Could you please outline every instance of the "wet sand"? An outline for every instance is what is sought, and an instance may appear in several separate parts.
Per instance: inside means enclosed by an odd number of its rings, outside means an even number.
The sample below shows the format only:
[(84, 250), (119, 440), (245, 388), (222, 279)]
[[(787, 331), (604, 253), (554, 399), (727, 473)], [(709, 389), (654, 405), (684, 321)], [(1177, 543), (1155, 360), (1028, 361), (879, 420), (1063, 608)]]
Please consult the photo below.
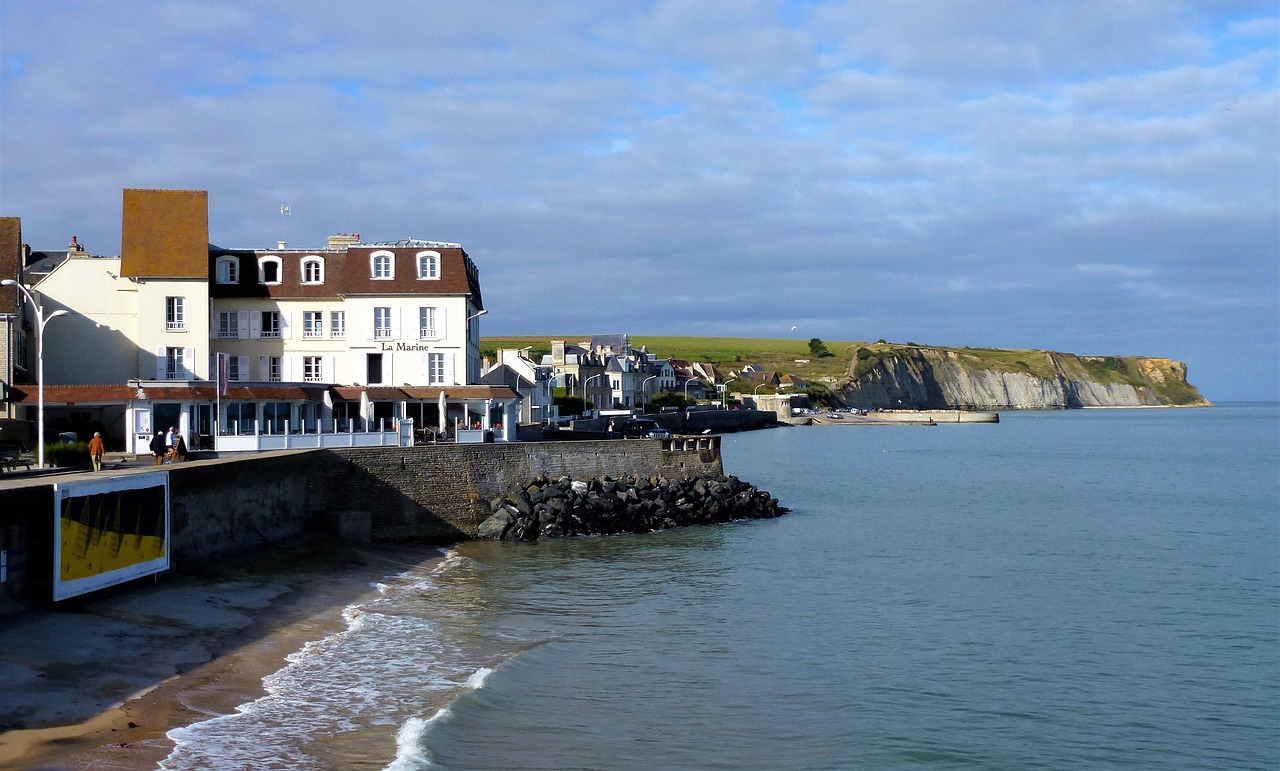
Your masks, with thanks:
[(153, 769), (173, 748), (165, 732), (212, 716), (234, 712), (236, 706), (263, 695), (262, 678), (284, 667), (287, 654), (344, 627), (343, 608), (376, 594), (373, 583), (416, 565), (441, 559), (439, 550), (429, 547), (384, 547), (346, 544), (324, 537), (310, 537), (263, 549), (247, 559), (222, 568), (216, 575), (180, 575), (136, 583), (77, 606), (0, 617), (0, 682), (6, 683), (0, 710), (0, 769)]

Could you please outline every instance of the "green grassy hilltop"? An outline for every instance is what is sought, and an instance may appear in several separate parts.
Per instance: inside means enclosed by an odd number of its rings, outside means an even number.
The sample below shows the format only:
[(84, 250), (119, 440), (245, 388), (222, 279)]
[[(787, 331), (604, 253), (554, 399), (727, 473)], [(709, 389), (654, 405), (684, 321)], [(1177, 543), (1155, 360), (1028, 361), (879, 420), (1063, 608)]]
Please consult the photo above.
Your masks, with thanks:
[[(1045, 381), (1071, 380), (1107, 386), (1130, 386), (1149, 390), (1164, 405), (1208, 404), (1195, 387), (1186, 382), (1186, 366), (1168, 359), (1136, 356), (1084, 356), (1033, 349), (1006, 349), (930, 346), (907, 343), (851, 341), (822, 341), (829, 355), (818, 356), (811, 353), (809, 340), (759, 338), (667, 337), (633, 335), (629, 337), (633, 348), (647, 347), (650, 352), (668, 358), (713, 363), (725, 373), (752, 362), (766, 370), (795, 375), (832, 391), (848, 388), (854, 389), (908, 362), (935, 368), (945, 363), (948, 367), (970, 373), (1007, 373)], [(529, 348), (533, 359), (551, 352), (551, 339), (575, 343), (591, 340), (589, 336), (531, 336), (482, 338), (481, 351), (490, 358), (498, 348)]]

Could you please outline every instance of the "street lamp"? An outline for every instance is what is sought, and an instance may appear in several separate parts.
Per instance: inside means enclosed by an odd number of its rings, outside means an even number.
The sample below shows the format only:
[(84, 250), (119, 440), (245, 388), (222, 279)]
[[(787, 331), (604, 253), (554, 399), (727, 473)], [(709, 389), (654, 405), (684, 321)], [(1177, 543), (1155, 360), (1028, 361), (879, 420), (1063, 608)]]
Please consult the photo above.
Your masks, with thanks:
[(68, 311), (64, 309), (55, 311), (46, 318), (43, 314), (43, 309), (35, 300), (31, 293), (20, 283), (12, 279), (6, 279), (0, 282), (0, 286), (13, 286), (20, 290), (28, 302), (30, 302), (35, 312), (37, 324), (37, 375), (38, 400), (37, 417), (37, 466), (41, 469), (45, 468), (44, 459), (45, 445), (44, 434), (44, 389), (43, 356), (44, 332), (47, 323), (58, 316), (67, 315)]
[(604, 377), (606, 373), (601, 373), (588, 377), (583, 383), (583, 399), (584, 403), (583, 406), (585, 411), (588, 397), (588, 385), (593, 379)]
[(653, 375), (646, 378), (642, 381), (640, 392), (641, 396), (641, 404), (640, 406), (643, 414), (643, 412), (645, 402), (646, 386), (649, 381), (657, 378), (657, 375)]

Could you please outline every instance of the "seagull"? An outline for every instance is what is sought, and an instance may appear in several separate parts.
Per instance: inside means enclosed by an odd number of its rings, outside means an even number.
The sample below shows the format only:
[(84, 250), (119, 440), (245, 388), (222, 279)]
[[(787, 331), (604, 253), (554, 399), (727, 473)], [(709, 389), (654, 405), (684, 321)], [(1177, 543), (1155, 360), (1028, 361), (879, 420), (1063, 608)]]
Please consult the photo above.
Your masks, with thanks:
[(797, 328), (796, 324), (791, 327), (791, 331), (795, 331)]

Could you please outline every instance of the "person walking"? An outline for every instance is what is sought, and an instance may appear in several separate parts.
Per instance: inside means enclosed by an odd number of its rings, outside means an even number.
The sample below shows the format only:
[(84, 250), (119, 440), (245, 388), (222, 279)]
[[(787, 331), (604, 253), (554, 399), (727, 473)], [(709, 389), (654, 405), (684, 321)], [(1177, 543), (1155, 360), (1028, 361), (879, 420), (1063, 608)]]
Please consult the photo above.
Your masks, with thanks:
[(102, 462), (105, 451), (105, 446), (101, 436), (100, 432), (95, 432), (92, 439), (88, 442), (88, 451), (90, 456), (94, 471), (99, 473), (102, 469)]
[(164, 435), (157, 430), (149, 444), (149, 448), (153, 456), (153, 461), (155, 466), (159, 466), (163, 464), (164, 458), (166, 452), (165, 439)]
[(165, 436), (165, 456), (166, 462), (171, 463), (176, 460), (176, 427), (171, 427)]

